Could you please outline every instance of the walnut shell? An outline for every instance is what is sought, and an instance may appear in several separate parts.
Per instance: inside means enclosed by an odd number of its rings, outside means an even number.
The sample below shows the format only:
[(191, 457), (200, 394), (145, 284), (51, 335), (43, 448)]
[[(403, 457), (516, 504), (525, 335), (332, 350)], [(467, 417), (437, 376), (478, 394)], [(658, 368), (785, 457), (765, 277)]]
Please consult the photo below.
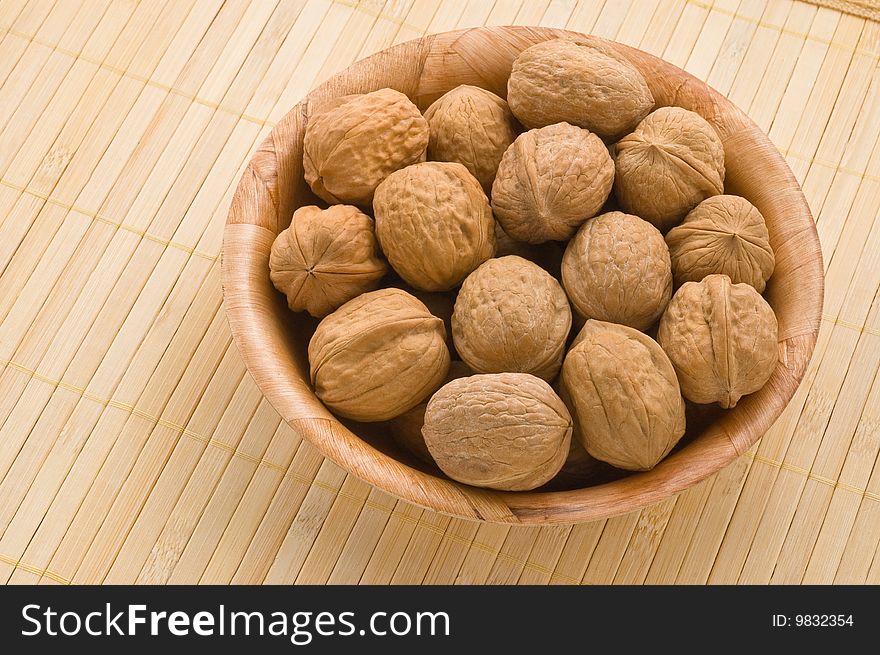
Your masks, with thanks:
[(723, 144), (712, 126), (698, 114), (679, 107), (663, 107), (648, 115), (636, 128), (634, 132), (621, 139), (616, 145), (615, 163), (616, 171), (614, 187), (619, 202), (626, 211), (647, 220), (664, 232), (680, 222), (684, 215), (705, 199), (722, 193), (725, 173)]
[(672, 361), (685, 397), (695, 403), (717, 403), (724, 408), (734, 407), (741, 397), (759, 390), (767, 381), (775, 369), (778, 359), (778, 324), (772, 308), (750, 284), (732, 284), (727, 275), (709, 275), (700, 282), (686, 282), (674, 295), (660, 321), (657, 339)]
[(495, 224), (489, 203), (480, 185), (464, 166), (457, 163), (427, 162), (413, 165), (391, 174), (376, 190), (374, 205), (377, 235), (381, 246), (390, 264), (403, 279), (415, 288), (426, 291), (445, 291), (457, 286), (472, 271), (495, 253)]
[(334, 102), (324, 103), (319, 112), (311, 117), (306, 127), (303, 145), (303, 162), (305, 179), (315, 194), (330, 204), (347, 203), (369, 208), (377, 185), (392, 172), (424, 159), (430, 133), (427, 123), (416, 106), (403, 94), (388, 87), (369, 93), (349, 96)]
[(311, 380), (317, 396), (336, 414), (359, 421), (378, 421), (390, 419), (414, 407), (438, 387), (448, 372), (450, 359), (442, 320), (432, 315), (424, 305), (413, 296), (399, 289), (382, 289), (360, 295), (342, 306), (319, 323), (309, 343), (308, 352)]
[(469, 85), (461, 85), (444, 94), (427, 109), (424, 115), (429, 124), (430, 136), (428, 147), (428, 157), (432, 160), (457, 162), (465, 166), (480, 183), (486, 193), (490, 192), (503, 153), (516, 137), (512, 117), (506, 101), (487, 90)]
[(271, 280), (276, 288), (287, 296), (289, 308), (294, 311), (306, 311), (313, 316), (321, 318), (363, 292), (375, 289), (387, 270), (387, 265), (378, 255), (378, 246), (375, 236), (373, 219), (352, 206), (336, 205), (324, 210), (314, 206), (301, 207), (294, 212), (291, 225), (277, 236), (272, 246), (269, 262)]
[(571, 315), (567, 297), (559, 284), (547, 271), (517, 255), (488, 260), (466, 278), (457, 297), (452, 318), (452, 333), (457, 352), (473, 370), (482, 373), (519, 372), (532, 374), (547, 380), (554, 378), (561, 365), (571, 321)]
[(653, 109), (654, 99), (642, 74), (626, 59), (611, 49), (600, 45), (571, 39), (562, 38), (542, 42), (526, 49), (514, 61), (508, 83), (508, 102), (514, 115), (528, 128), (540, 127), (564, 121), (588, 129), (603, 138), (613, 138), (629, 131)]
[(732, 195), (719, 195), (704, 200), (686, 216), (684, 222), (670, 231), (665, 238), (670, 251), (674, 278), (677, 286), (689, 281), (699, 282), (709, 274), (727, 274), (733, 283), (747, 283), (754, 287), (759, 293), (763, 292), (775, 266), (775, 258), (765, 221), (759, 210), (744, 198)]
[(685, 406), (672, 364), (658, 344), (642, 332), (626, 326), (592, 320), (588, 320), (579, 336), (576, 344), (567, 354), (562, 368), (561, 381), (572, 406), (574, 419), (584, 446), (591, 456), (620, 468), (630, 470), (650, 470), (668, 453), (685, 433)]
[(662, 235), (654, 226), (638, 217), (620, 212), (610, 212), (588, 220), (569, 243), (563, 256), (562, 279), (564, 288), (576, 310), (584, 317), (626, 325), (645, 331), (659, 319), (672, 295), (672, 278), (670, 256)]
[(428, 450), (442, 471), (453, 479), (466, 484), (502, 490), (529, 490), (541, 486), (557, 474), (568, 455), (572, 428), (571, 418), (564, 404), (549, 385), (538, 377), (522, 373), (499, 373), (476, 375), (455, 380), (441, 387), (429, 401), (422, 431)]
[(569, 239), (583, 222), (600, 210), (611, 190), (614, 176), (614, 165), (606, 147), (596, 135), (567, 123), (559, 123), (521, 134), (507, 150), (502, 158), (492, 190), (492, 208), (504, 231), (514, 239), (530, 243)]
[[(421, 431), (424, 424), (425, 413), (429, 399), (425, 399), (414, 407), (389, 421), (388, 427), (392, 437), (396, 443), (411, 453), (420, 460), (429, 464), (435, 464), (426, 445)], [(472, 375), (473, 371), (463, 362), (459, 360), (452, 360), (444, 384), (456, 379)]]

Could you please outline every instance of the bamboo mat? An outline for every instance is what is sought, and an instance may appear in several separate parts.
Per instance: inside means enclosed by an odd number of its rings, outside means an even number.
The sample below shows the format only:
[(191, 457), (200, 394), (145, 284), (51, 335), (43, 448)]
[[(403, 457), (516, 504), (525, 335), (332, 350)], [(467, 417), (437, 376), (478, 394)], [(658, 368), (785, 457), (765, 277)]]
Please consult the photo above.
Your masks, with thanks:
[[(500, 0), (481, 2), (426, 0), (0, 0), (0, 578), (11, 583), (789, 583), (880, 583), (880, 375), (880, 67), (880, 24), (852, 14), (792, 0)], [(824, 325), (807, 377), (783, 416), (753, 451), (686, 493), (626, 516), (570, 527), (512, 527), (466, 522), (417, 509), (348, 476), (283, 424), (249, 378), (231, 340), (221, 304), (219, 265), (222, 229), (235, 184), (251, 153), (279, 118), (313, 86), (364, 55), (426, 33), (482, 24), (540, 24), (597, 34), (643, 48), (703, 78), (749, 113), (784, 153), (802, 185), (817, 221), (828, 275)], [(872, 2), (833, 3), (857, 14)]]

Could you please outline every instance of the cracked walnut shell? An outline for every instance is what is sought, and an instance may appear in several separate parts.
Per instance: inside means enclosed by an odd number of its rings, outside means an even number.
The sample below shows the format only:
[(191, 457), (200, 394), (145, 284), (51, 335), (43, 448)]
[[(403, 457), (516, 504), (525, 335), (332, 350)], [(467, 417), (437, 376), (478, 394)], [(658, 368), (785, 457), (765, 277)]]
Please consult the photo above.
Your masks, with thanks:
[(618, 201), (625, 210), (650, 222), (664, 233), (681, 221), (685, 214), (707, 198), (723, 193), (725, 168), (723, 144), (712, 126), (697, 113), (678, 107), (661, 107), (646, 117), (632, 133), (622, 138), (615, 146), (615, 177), (614, 188)]
[(422, 431), (428, 450), (442, 471), (454, 480), (467, 484), (501, 490), (531, 490), (547, 482), (557, 474), (568, 456), (572, 427), (571, 417), (563, 402), (546, 382), (532, 375), (521, 373), (497, 373), (476, 375), (455, 380), (441, 387), (428, 402)]
[(670, 231), (665, 238), (671, 253), (673, 273), (677, 286), (689, 281), (699, 282), (709, 274), (726, 274), (734, 284), (743, 283), (750, 284), (761, 294), (776, 265), (774, 253), (770, 245), (767, 227), (762, 214), (745, 198), (732, 195), (719, 195), (704, 200), (686, 216), (684, 222)]
[(323, 319), (309, 342), (308, 353), (311, 380), (317, 396), (336, 414), (359, 421), (381, 421), (395, 417), (417, 405), (440, 385), (448, 372), (450, 359), (442, 320), (432, 315), (424, 305), (413, 296), (399, 289), (381, 289), (360, 295)]
[(654, 226), (638, 217), (620, 212), (609, 212), (588, 220), (568, 244), (562, 262), (562, 282), (568, 296), (575, 308), (583, 317), (627, 325), (639, 330), (647, 330), (659, 319), (672, 295), (672, 278), (670, 256), (662, 235)]
[(370, 93), (349, 96), (325, 103), (309, 121), (306, 127), (303, 144), (303, 162), (305, 179), (315, 194), (330, 204), (347, 203), (369, 208), (377, 185), (394, 171), (424, 159), (429, 137), (428, 125), (416, 106), (403, 94), (387, 87)]
[(601, 209), (611, 190), (614, 177), (614, 165), (606, 147), (595, 134), (567, 123), (559, 123), (521, 134), (507, 150), (502, 158), (492, 190), (492, 208), (497, 219), (506, 233), (515, 240), (535, 244), (553, 240), (568, 240), (583, 222)]
[(605, 139), (614, 138), (629, 131), (650, 112), (654, 104), (654, 99), (642, 74), (625, 58), (599, 43), (561, 38), (546, 41), (527, 48), (514, 61), (508, 83), (508, 102), (514, 115), (528, 128), (540, 127), (564, 121), (587, 129)]
[(487, 90), (475, 86), (461, 85), (444, 94), (427, 109), (424, 115), (428, 122), (430, 133), (428, 148), (428, 159), (439, 161), (457, 162), (465, 166), (480, 183), (486, 193), (490, 191), (503, 153), (516, 137), (512, 117), (506, 101)]
[(673, 448), (685, 432), (685, 406), (672, 364), (658, 344), (648, 336), (630, 327), (589, 319), (566, 356), (562, 369), (561, 381), (572, 408), (572, 413), (585, 449), (595, 458), (625, 470), (650, 470)]
[(717, 403), (723, 408), (733, 408), (742, 396), (760, 390), (771, 376), (778, 361), (777, 320), (771, 307), (751, 285), (733, 284), (727, 275), (709, 275), (700, 282), (686, 282), (674, 295), (660, 322), (657, 340), (672, 360), (685, 398), (696, 403)]
[(279, 234), (273, 243), (269, 260), (270, 278), (277, 289), (286, 294), (289, 308), (294, 311), (306, 311), (313, 316), (321, 318), (363, 292), (374, 290), (387, 270), (387, 265), (379, 256), (372, 218), (352, 206), (336, 205), (324, 210), (314, 206), (304, 206), (295, 211), (290, 226)]
[(495, 223), (488, 200), (478, 182), (463, 165), (456, 163), (426, 162), (413, 165), (392, 174), (377, 187), (374, 204), (377, 235), (382, 249), (394, 270), (411, 286), (424, 291), (446, 291), (460, 284), (467, 275), (495, 253)]
[(546, 380), (553, 379), (560, 368), (571, 323), (571, 313), (566, 295), (556, 279), (539, 266), (518, 256), (508, 256), (488, 260), (466, 278), (457, 297), (452, 318), (452, 332), (456, 350), (464, 361), (476, 372), (485, 373), (515, 372), (530, 373)]

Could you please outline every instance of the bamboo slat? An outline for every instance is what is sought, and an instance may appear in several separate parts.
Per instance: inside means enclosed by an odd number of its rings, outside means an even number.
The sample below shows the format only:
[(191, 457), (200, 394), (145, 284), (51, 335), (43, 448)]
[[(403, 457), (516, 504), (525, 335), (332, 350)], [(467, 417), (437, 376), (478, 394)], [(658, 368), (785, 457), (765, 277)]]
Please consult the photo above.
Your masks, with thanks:
[[(9, 583), (498, 583), (863, 583), (880, 581), (880, 293), (880, 27), (876, 8), (864, 0), (581, 0), (453, 0), (186, 0), (179, 2), (0, 0), (0, 578)], [(826, 294), (822, 328), (807, 375), (785, 412), (757, 445), (724, 470), (677, 496), (624, 516), (571, 526), (514, 527), (450, 518), (396, 499), (337, 468), (279, 418), (246, 372), (231, 337), (222, 306), (219, 253), (233, 190), (257, 145), (306, 92), (363, 56), (427, 33), (501, 23), (565, 28), (611, 38), (656, 54), (702, 78), (748, 113), (786, 157), (813, 211), (826, 265)]]

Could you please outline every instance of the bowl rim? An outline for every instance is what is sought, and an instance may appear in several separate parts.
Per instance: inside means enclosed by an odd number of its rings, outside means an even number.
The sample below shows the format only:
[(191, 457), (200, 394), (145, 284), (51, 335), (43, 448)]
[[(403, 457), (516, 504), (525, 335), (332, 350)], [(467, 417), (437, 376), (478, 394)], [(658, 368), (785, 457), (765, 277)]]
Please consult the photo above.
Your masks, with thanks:
[[(356, 62), (309, 93), (279, 121), (251, 159), (238, 184), (225, 227), (221, 258), (224, 307), (234, 340), (249, 371), (261, 391), (286, 422), (336, 464), (375, 487), (424, 508), (461, 518), (513, 524), (569, 524), (609, 517), (640, 508), (683, 491), (741, 456), (769, 429), (791, 399), (804, 376), (818, 336), (824, 295), (824, 269), (817, 231), (803, 192), (786, 162), (770, 140), (744, 113), (718, 92), (686, 72), (650, 54), (615, 42), (562, 29), (507, 26), (469, 28), (429, 35), (394, 46)], [(614, 50), (659, 77), (650, 81), (668, 85), (675, 104), (704, 103), (709, 122), (721, 133), (727, 151), (729, 142), (762, 158), (761, 177), (777, 182), (772, 192), (761, 192), (759, 180), (752, 192), (766, 195), (766, 202), (786, 209), (786, 231), (780, 237), (789, 264), (803, 276), (804, 283), (788, 283), (774, 296), (797, 316), (779, 327), (780, 362), (766, 386), (742, 401), (698, 437), (650, 470), (598, 485), (565, 491), (500, 492), (472, 487), (416, 469), (380, 451), (350, 431), (319, 402), (310, 387), (284, 358), (285, 336), (271, 317), (279, 305), (268, 275), (268, 253), (278, 229), (278, 217), (293, 213), (289, 194), (278, 191), (293, 173), (279, 164), (279, 148), (304, 130), (311, 102), (343, 94), (379, 68), (386, 74), (393, 62), (411, 62), (422, 74), (428, 60), (441, 67), (448, 57), (464, 57), (465, 48), (488, 40), (509, 56), (534, 43), (559, 36), (586, 40)], [(423, 98), (440, 95), (439, 82), (421, 79), (409, 90)], [(790, 239), (797, 242), (788, 256)]]

